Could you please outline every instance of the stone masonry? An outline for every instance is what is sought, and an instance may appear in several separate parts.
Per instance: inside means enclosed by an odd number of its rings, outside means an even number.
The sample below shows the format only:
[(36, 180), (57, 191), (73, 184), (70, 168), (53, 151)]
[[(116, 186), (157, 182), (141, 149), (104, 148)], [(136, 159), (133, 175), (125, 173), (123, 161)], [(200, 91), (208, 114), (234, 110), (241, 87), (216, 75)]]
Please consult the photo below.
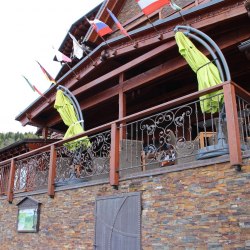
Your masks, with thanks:
[(248, 161), (240, 173), (226, 164), (216, 164), (209, 166), (158, 175), (122, 181), (118, 190), (114, 190), (109, 184), (104, 184), (57, 192), (54, 199), (49, 198), (46, 194), (32, 195), (31, 197), (42, 203), (40, 221), (40, 229), (38, 233), (17, 233), (16, 229), (17, 213), (17, 203), (23, 198), (15, 198), (13, 204), (9, 204), (4, 198), (0, 200), (0, 250), (35, 250), (43, 250), (84, 249), (89, 250), (93, 248), (95, 229), (95, 221), (94, 214), (96, 197), (139, 191), (142, 193), (142, 250), (194, 249), (249, 249), (250, 245), (250, 165)]

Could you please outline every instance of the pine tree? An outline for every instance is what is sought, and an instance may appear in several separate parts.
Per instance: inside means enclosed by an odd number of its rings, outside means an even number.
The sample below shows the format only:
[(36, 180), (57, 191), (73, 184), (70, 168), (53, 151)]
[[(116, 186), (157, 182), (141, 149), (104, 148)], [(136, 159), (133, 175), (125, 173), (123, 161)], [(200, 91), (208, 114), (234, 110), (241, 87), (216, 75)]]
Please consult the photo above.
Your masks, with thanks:
[(28, 134), (27, 132), (23, 134), (24, 133), (16, 132), (17, 133), (12, 132), (8, 132), (6, 133), (0, 133), (0, 149), (12, 144), (16, 142), (24, 139), (33, 138), (38, 138), (38, 136), (30, 132)]

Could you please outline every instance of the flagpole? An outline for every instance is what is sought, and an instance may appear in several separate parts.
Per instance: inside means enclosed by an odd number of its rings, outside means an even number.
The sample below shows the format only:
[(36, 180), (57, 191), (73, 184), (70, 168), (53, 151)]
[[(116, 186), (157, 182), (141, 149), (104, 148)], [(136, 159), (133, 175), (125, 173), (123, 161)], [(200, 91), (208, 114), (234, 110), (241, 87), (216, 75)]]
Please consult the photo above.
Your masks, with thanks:
[(78, 81), (79, 79), (79, 77), (69, 65), (66, 61), (65, 63), (68, 67), (73, 73), (75, 76)]
[(182, 14), (181, 12), (182, 8), (176, 4), (175, 3), (173, 0), (170, 0), (170, 5), (172, 8), (173, 9), (177, 11), (178, 11), (179, 15), (180, 15), (184, 22), (184, 24), (188, 25), (187, 21), (186, 20)]
[(88, 55), (87, 51), (85, 49), (83, 50), (86, 55), (92, 62), (95, 67), (96, 62), (94, 62), (92, 58)]
[(110, 46), (102, 36), (100, 36), (106, 45), (112, 50), (113, 50)]
[(136, 42), (130, 37), (132, 36), (128, 35), (129, 39), (134, 43)]
[(180, 10), (178, 11), (186, 26), (187, 25), (188, 25), (187, 21), (186, 20), (182, 14)]
[(151, 21), (147, 15), (146, 16), (149, 22), (152, 26), (157, 33), (158, 31)]

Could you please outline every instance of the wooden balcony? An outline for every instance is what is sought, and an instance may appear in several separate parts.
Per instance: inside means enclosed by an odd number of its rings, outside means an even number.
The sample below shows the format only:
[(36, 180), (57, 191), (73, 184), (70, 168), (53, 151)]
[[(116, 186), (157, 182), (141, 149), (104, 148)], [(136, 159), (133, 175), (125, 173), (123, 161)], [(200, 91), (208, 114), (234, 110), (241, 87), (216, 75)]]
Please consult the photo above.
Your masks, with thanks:
[[(92, 129), (67, 140), (62, 140), (5, 161), (0, 163), (0, 195), (7, 198), (10, 203), (15, 196), (26, 194), (30, 192), (47, 192), (52, 198), (57, 190), (88, 185), (94, 185), (104, 181), (115, 187), (119, 187), (119, 180), (133, 177), (137, 175), (162, 169), (183, 169), (188, 165), (194, 165), (198, 163), (206, 165), (211, 159), (228, 161), (239, 171), (242, 164), (242, 159), (250, 148), (249, 140), (250, 134), (249, 120), (250, 116), (250, 94), (232, 82), (225, 82), (214, 87), (187, 95), (140, 112)], [(213, 93), (218, 90), (222, 91), (213, 97), (215, 101), (223, 95), (224, 105), (218, 105), (216, 112), (204, 113), (200, 110), (204, 101), (199, 98), (206, 94)], [(85, 142), (86, 136), (91, 143), (87, 147)], [(205, 101), (211, 103), (210, 98)]]

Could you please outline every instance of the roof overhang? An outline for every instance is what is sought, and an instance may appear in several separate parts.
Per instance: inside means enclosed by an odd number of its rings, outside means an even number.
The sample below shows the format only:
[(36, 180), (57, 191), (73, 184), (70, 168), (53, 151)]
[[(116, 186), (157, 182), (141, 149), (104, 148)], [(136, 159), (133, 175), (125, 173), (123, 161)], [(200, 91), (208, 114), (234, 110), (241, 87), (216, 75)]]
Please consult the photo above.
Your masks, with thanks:
[[(72, 71), (76, 72), (85, 83), (84, 85), (91, 86), (92, 83), (84, 80), (90, 74), (95, 74), (99, 68), (97, 67), (107, 65), (115, 58), (133, 54), (138, 49), (149, 48), (156, 47), (172, 39), (174, 35), (173, 31), (173, 27), (182, 22), (182, 19), (178, 13), (165, 19), (157, 21), (154, 24), (157, 29), (165, 32), (163, 36), (156, 35), (154, 28), (150, 25), (148, 25), (130, 32), (131, 37), (137, 42), (139, 48), (135, 48), (135, 44), (130, 41), (129, 42), (127, 37), (121, 36), (108, 40), (107, 43), (102, 43), (91, 52), (90, 57), (98, 64), (94, 66), (89, 57), (85, 57), (80, 61), (68, 72), (58, 79), (58, 83), (71, 89), (77, 95), (79, 95), (81, 91), (76, 89), (79, 84), (79, 80), (75, 78)], [(192, 25), (199, 29), (207, 30), (207, 28), (218, 24), (211, 15), (215, 10), (218, 15), (218, 8), (222, 13), (220, 22), (224, 22), (227, 20), (223, 20), (223, 11), (231, 11), (231, 15), (227, 19), (232, 19), (246, 14), (246, 10), (242, 4), (236, 3), (232, 0), (225, 1), (221, 0), (215, 0), (210, 2), (187, 10), (183, 10), (182, 14), (188, 21), (193, 23)], [(56, 86), (53, 85), (45, 94), (49, 101), (47, 102), (41, 98), (38, 99), (25, 110), (16, 117), (16, 120), (21, 121), (23, 125), (31, 124), (36, 125), (34, 118), (44, 112), (43, 111), (52, 107), (55, 99)], [(116, 53), (112, 53), (104, 64), (101, 58), (102, 52), (109, 49), (107, 44), (111, 46)], [(39, 126), (44, 126), (40, 122)]]

